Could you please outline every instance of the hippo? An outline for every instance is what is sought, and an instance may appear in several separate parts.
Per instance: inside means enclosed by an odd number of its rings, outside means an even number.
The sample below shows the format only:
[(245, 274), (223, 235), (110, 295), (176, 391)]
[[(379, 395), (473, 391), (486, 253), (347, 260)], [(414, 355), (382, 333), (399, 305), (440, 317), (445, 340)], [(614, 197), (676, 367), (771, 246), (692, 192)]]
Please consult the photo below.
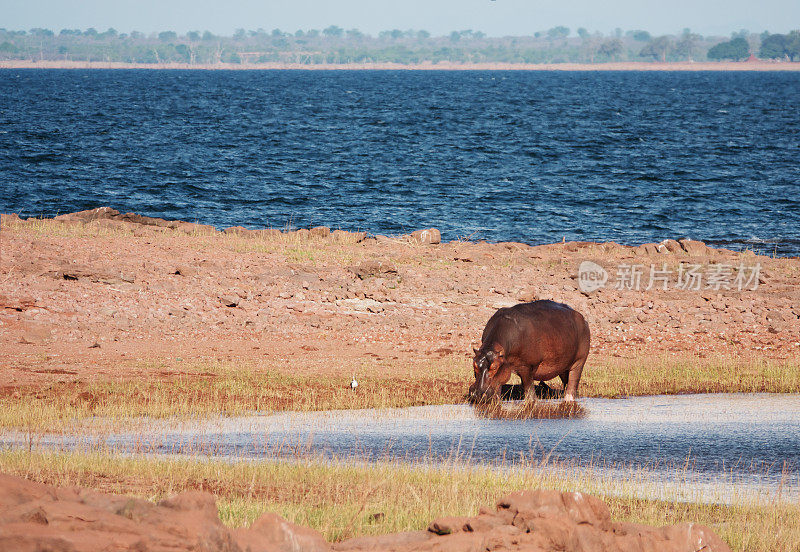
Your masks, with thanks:
[(514, 372), (520, 377), (525, 397), (535, 400), (532, 390), (533, 381), (545, 381), (559, 376), (564, 384), (564, 401), (574, 401), (577, 396), (578, 386), (584, 364), (588, 356), (590, 344), (590, 330), (583, 316), (566, 305), (548, 300), (540, 300), (497, 310), (487, 323), (482, 335), (481, 347), (474, 349), (474, 364), (475, 382), (469, 387), (469, 397), (472, 402), (481, 402), (499, 398), (501, 389)]

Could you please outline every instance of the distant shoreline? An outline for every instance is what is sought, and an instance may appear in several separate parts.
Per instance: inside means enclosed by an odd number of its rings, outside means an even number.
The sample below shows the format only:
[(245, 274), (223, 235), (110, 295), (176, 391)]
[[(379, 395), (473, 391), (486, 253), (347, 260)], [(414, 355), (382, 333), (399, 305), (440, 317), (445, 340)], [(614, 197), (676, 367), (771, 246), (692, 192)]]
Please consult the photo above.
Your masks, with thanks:
[(304, 64), (282, 63), (232, 64), (227, 63), (211, 64), (195, 64), (167, 63), (157, 64), (87, 61), (51, 61), (5, 60), (0, 62), (0, 69), (148, 69), (171, 70), (353, 70), (464, 71), (470, 70), (493, 71), (800, 71), (800, 62), (749, 61), (745, 62), (616, 62), (592, 64), (566, 63), (537, 64), (517, 63), (432, 63), (410, 64), (387, 63), (343, 64)]

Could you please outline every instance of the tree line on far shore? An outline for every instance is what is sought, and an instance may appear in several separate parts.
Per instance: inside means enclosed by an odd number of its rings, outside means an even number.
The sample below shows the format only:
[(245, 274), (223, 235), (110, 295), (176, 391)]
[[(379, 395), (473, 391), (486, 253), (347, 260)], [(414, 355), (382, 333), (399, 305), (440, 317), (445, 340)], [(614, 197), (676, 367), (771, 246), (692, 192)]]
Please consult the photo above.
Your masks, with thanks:
[(299, 30), (295, 32), (238, 29), (233, 36), (218, 36), (208, 31), (194, 31), (181, 35), (171, 30), (147, 35), (139, 32), (120, 33), (113, 29), (100, 32), (95, 29), (63, 29), (57, 33), (49, 29), (36, 28), (25, 31), (0, 29), (0, 60), (94, 61), (155, 64), (168, 63), (204, 64), (233, 63), (361, 64), (366, 63), (387, 63), (412, 64), (445, 62), (458, 63), (592, 63), (651, 60), (659, 62), (721, 60), (741, 61), (753, 56), (763, 59), (786, 61), (800, 60), (800, 29), (784, 34), (764, 32), (757, 34), (742, 30), (727, 37), (701, 36), (687, 28), (675, 35), (652, 36), (648, 31), (617, 29), (608, 35), (579, 28), (574, 34), (568, 27), (558, 26), (526, 36), (490, 37), (479, 31), (468, 30), (456, 31), (444, 36), (433, 36), (425, 30), (388, 30), (372, 36), (355, 29), (346, 30), (335, 25), (322, 30)]

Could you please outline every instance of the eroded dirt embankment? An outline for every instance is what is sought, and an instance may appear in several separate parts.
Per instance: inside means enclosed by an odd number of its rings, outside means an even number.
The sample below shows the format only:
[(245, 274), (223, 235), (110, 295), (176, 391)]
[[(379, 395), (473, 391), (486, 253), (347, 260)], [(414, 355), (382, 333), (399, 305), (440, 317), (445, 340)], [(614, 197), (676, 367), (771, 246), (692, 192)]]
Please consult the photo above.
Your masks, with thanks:
[[(144, 217), (103, 208), (48, 220), (23, 220), (3, 214), (0, 243), (0, 385), (4, 388), (57, 381), (176, 374), (191, 362), (217, 361), (286, 368), (302, 373), (337, 373), (349, 378), (353, 370), (413, 371), (427, 368), (427, 360), (453, 356), (471, 372), (467, 358), (489, 316), (499, 307), (540, 298), (562, 301), (584, 313), (593, 331), (592, 358), (673, 355), (695, 358), (713, 355), (753, 355), (758, 358), (793, 359), (800, 353), (800, 261), (709, 248), (700, 242), (684, 241), (630, 247), (611, 243), (569, 243), (535, 246), (513, 243), (438, 242), (438, 231), (393, 238), (319, 228), (292, 232), (230, 228), (221, 233), (208, 226)], [(607, 281), (599, 290), (582, 292), (578, 272), (583, 261), (591, 261), (606, 271)]]

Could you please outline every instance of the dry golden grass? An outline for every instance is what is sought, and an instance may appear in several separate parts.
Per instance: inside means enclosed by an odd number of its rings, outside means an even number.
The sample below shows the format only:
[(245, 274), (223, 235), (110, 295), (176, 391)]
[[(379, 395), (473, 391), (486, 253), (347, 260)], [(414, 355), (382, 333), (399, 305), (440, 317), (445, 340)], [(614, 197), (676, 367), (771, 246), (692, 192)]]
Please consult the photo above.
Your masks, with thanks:
[[(111, 423), (124, 424), (126, 419), (144, 416), (162, 418), (171, 416), (190, 417), (295, 410), (299, 411), (417, 406), (463, 402), (472, 376), (468, 358), (451, 355), (440, 359), (399, 366), (397, 361), (384, 361), (378, 365), (366, 364), (359, 369), (359, 387), (357, 393), (349, 390), (350, 373), (318, 373), (312, 370), (297, 374), (278, 367), (257, 368), (230, 364), (200, 364), (188, 367), (180, 375), (140, 378), (123, 381), (97, 380), (74, 383), (55, 383), (48, 387), (20, 387), (0, 397), (0, 428), (15, 428), (33, 432), (66, 430), (89, 416), (107, 418)], [(745, 360), (726, 357), (703, 359), (661, 357), (624, 360), (613, 358), (590, 361), (581, 383), (580, 394), (585, 397), (620, 397), (638, 395), (725, 392), (755, 392), (800, 393), (800, 363), (793, 361)]]
[(249, 412), (298, 411), (396, 407), (461, 402), (466, 388), (453, 360), (443, 359), (426, 363), (426, 369), (419, 369), (420, 373), (437, 374), (436, 378), (416, 378), (409, 376), (382, 376), (373, 371), (360, 372), (358, 392), (349, 389), (349, 377), (315, 374), (298, 375), (278, 370), (256, 370), (250, 367), (219, 364), (195, 366), (176, 376), (139, 378), (125, 381), (98, 380), (75, 383), (55, 383), (48, 387), (20, 387), (0, 397), (0, 428), (14, 428), (32, 432), (67, 430), (87, 417), (95, 416), (107, 419), (111, 425), (125, 424), (125, 420), (143, 416), (158, 418), (243, 414)]
[(162, 241), (177, 240), (182, 246), (199, 250), (221, 248), (241, 253), (254, 252), (282, 255), (287, 262), (314, 265), (321, 264), (343, 266), (351, 265), (364, 259), (365, 255), (356, 245), (361, 238), (354, 232), (341, 232), (325, 237), (312, 234), (306, 230), (297, 231), (272, 229), (266, 229), (246, 236), (235, 233), (210, 233), (204, 229), (186, 231), (154, 226), (140, 227), (112, 220), (99, 220), (86, 223), (75, 221), (58, 221), (51, 219), (18, 220), (4, 219), (2, 225), (4, 229), (29, 233), (38, 237), (91, 238), (135, 238), (134, 228), (149, 232), (148, 238)]
[(580, 392), (582, 396), (617, 397), (636, 395), (709, 393), (753, 393), (757, 392), (780, 393), (800, 393), (800, 363), (799, 359), (775, 360), (758, 357), (715, 356), (707, 358), (698, 358), (685, 353), (678, 355), (647, 357), (630, 359), (610, 358), (590, 359), (581, 381)]
[(439, 467), (399, 463), (360, 464), (351, 462), (322, 462), (317, 460), (244, 462), (202, 461), (187, 459), (151, 459), (140, 457), (117, 457), (102, 453), (56, 453), (0, 451), (0, 471), (55, 485), (77, 485), (107, 492), (131, 494), (154, 500), (187, 489), (202, 489), (217, 495), (221, 518), (230, 526), (245, 526), (266, 511), (274, 511), (295, 522), (316, 528), (330, 540), (425, 528), (432, 519), (445, 515), (474, 515), (481, 506), (490, 506), (510, 491), (541, 488), (587, 492), (605, 498), (616, 520), (658, 525), (692, 522), (710, 526), (737, 551), (762, 552), (800, 550), (800, 504), (736, 496), (735, 490), (728, 490), (733, 505), (706, 504), (684, 500), (677, 494), (659, 501), (635, 498), (648, 476), (639, 472), (613, 478), (591, 471), (552, 466), (545, 469), (535, 464), (501, 469), (468, 465), (456, 460)]

